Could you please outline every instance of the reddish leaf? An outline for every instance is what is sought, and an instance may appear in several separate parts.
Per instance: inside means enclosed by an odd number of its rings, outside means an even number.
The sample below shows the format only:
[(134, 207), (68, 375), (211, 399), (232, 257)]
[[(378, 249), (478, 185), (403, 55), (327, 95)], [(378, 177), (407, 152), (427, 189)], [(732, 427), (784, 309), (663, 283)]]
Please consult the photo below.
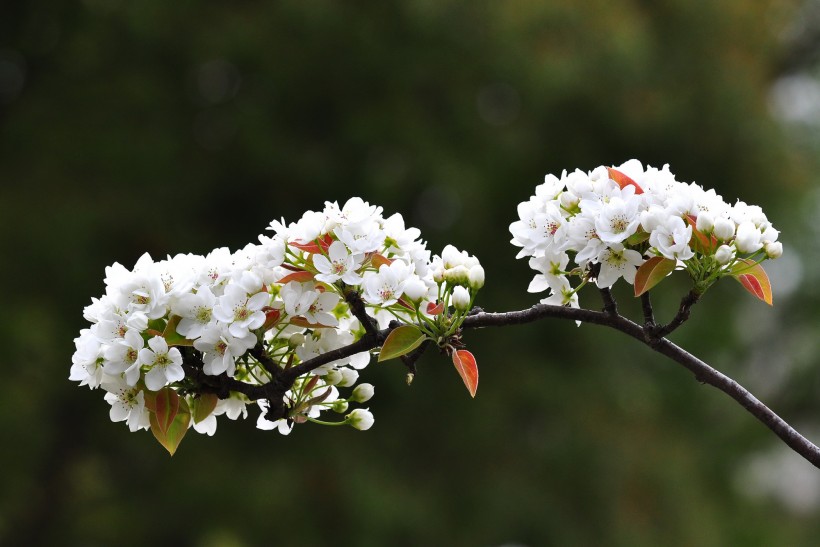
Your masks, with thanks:
[(289, 317), (287, 322), (293, 325), (306, 328), (331, 328), (327, 325), (324, 325), (316, 323), (312, 323), (308, 321), (305, 317), (301, 316), (297, 316), (295, 317)]
[(690, 245), (695, 251), (705, 255), (712, 255), (717, 247), (718, 245), (718, 240), (714, 235), (708, 236), (699, 231), (696, 226), (697, 219), (691, 215), (686, 215), (686, 219), (692, 228), (692, 240), (690, 241)]
[(634, 283), (634, 292), (636, 297), (649, 290), (663, 280), (667, 275), (673, 271), (676, 265), (676, 261), (672, 259), (668, 259), (660, 256), (656, 256), (649, 259), (640, 266), (636, 273)]
[(290, 242), (289, 245), (303, 251), (314, 253), (326, 252), (333, 241), (332, 234), (325, 234), (325, 235), (315, 240), (308, 243), (304, 243)]
[(444, 309), (443, 303), (439, 302), (440, 303), (429, 302), (427, 306), (427, 313), (431, 315), (438, 315), (442, 313)]
[(410, 325), (402, 325), (392, 330), (385, 340), (379, 354), (378, 361), (379, 362), (404, 355), (416, 348), (427, 338), (417, 327)]
[(157, 392), (154, 401), (154, 415), (156, 419), (157, 426), (161, 432), (165, 433), (173, 422), (178, 413), (180, 404), (180, 399), (176, 391), (170, 388), (166, 387)]
[(304, 282), (313, 280), (314, 276), (313, 272), (305, 271), (298, 271), (287, 275), (280, 279), (278, 283), (283, 285), (291, 281)]
[(192, 416), (195, 423), (199, 423), (212, 414), (219, 400), (217, 394), (207, 393), (199, 396), (193, 399), (193, 403)]
[(629, 185), (634, 186), (636, 194), (642, 194), (643, 190), (635, 181), (625, 174), (613, 168), (607, 168), (609, 175), (610, 179), (616, 182), (622, 189)]
[(262, 328), (265, 332), (266, 331), (274, 327), (278, 323), (281, 318), (281, 311), (277, 309), (273, 308), (269, 306), (266, 306), (261, 309), (265, 314), (266, 318)]
[(416, 309), (403, 297), (402, 297), (398, 299), (398, 304), (407, 309), (412, 311)]
[(773, 306), (773, 295), (771, 285), (768, 277), (762, 266), (749, 259), (738, 259), (737, 263), (733, 266), (730, 275), (739, 281), (745, 289), (759, 299)]
[(393, 260), (389, 259), (378, 253), (373, 252), (370, 256), (371, 264), (378, 269), (382, 265), (388, 265), (392, 264)]
[(462, 379), (470, 395), (474, 398), (476, 393), (479, 378), (478, 375), (477, 363), (472, 353), (466, 350), (458, 350), (453, 352), (452, 358), (455, 368)]

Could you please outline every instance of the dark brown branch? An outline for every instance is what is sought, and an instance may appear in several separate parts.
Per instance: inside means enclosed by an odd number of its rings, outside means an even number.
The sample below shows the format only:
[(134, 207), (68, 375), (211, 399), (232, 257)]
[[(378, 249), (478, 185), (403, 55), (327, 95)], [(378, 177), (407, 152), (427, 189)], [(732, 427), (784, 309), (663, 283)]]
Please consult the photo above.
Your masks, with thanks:
[(482, 313), (466, 318), (462, 328), (478, 328), (494, 326), (502, 326), (527, 323), (547, 318), (571, 319), (610, 327), (626, 334), (647, 345), (657, 352), (668, 357), (688, 369), (698, 381), (715, 387), (730, 396), (777, 435), (791, 448), (816, 467), (820, 468), (820, 449), (798, 432), (736, 381), (718, 371), (665, 338), (647, 341), (644, 328), (620, 315), (616, 316), (601, 312), (540, 304), (525, 310), (502, 313)]
[(657, 327), (651, 334), (655, 338), (659, 339), (666, 336), (675, 330), (685, 322), (689, 318), (692, 306), (698, 302), (701, 295), (693, 290), (682, 298), (679, 309), (675, 317), (666, 325)]
[(617, 304), (611, 292), (610, 288), (604, 287), (599, 289), (604, 303), (603, 311), (610, 315), (618, 315), (618, 311)]
[(651, 302), (649, 290), (641, 294), (641, 301), (644, 320), (644, 325), (645, 329), (650, 329), (655, 327), (655, 321), (653, 308)]

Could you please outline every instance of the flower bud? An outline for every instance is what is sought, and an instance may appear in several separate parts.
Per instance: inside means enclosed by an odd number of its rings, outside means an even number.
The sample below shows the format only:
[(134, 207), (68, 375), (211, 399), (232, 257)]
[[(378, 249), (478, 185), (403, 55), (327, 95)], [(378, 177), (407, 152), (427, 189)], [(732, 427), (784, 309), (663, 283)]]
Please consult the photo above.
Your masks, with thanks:
[(462, 264), (462, 254), (453, 246), (448, 244), (444, 248), (442, 252), (441, 256), (445, 269), (449, 269)]
[(349, 406), (347, 401), (343, 400), (338, 400), (333, 403), (331, 407), (332, 411), (340, 414), (346, 412)]
[(452, 298), (451, 302), (456, 309), (462, 311), (466, 311), (470, 304), (470, 296), (468, 291), (465, 287), (461, 286), (455, 286), (452, 293)]
[(734, 236), (735, 230), (735, 225), (732, 220), (722, 216), (720, 216), (714, 220), (713, 234), (721, 241), (728, 241)]
[(480, 264), (476, 264), (469, 269), (468, 277), (468, 281), (469, 285), (473, 290), (477, 290), (484, 286), (485, 278), (485, 272), (483, 268)]
[(359, 430), (367, 430), (373, 425), (374, 421), (373, 413), (366, 409), (356, 409), (346, 416), (346, 420), (350, 425)]
[(459, 265), (445, 271), (444, 278), (450, 285), (458, 285), (467, 284), (469, 275), (469, 271), (464, 265)]
[(428, 289), (425, 283), (418, 277), (414, 276), (407, 281), (404, 287), (404, 295), (410, 300), (417, 303), (428, 296)]
[(337, 384), (340, 387), (348, 387), (354, 385), (358, 379), (359, 374), (356, 370), (346, 367), (339, 370), (342, 376), (342, 380)]
[(768, 258), (773, 259), (779, 258), (783, 252), (782, 243), (774, 241), (776, 242), (770, 242), (765, 245), (765, 251)]
[(732, 259), (733, 253), (732, 248), (725, 244), (718, 247), (715, 253), (715, 258), (719, 265), (724, 265)]
[(365, 402), (372, 398), (374, 394), (374, 386), (368, 383), (364, 383), (357, 386), (353, 391), (350, 397), (350, 401), (361, 403)]
[(761, 238), (761, 234), (758, 228), (751, 222), (747, 221), (740, 224), (738, 227), (736, 235), (735, 244), (738, 251), (742, 253), (752, 253), (757, 251), (762, 247)]
[(291, 348), (295, 348), (301, 346), (305, 341), (305, 336), (300, 333), (294, 333), (288, 340), (288, 344)]
[(701, 232), (706, 234), (711, 233), (714, 227), (714, 220), (713, 216), (709, 213), (704, 211), (699, 214), (696, 221), (696, 226), (697, 230)]
[(325, 382), (329, 385), (336, 385), (343, 381), (343, 375), (339, 370), (335, 369), (328, 372), (324, 377)]

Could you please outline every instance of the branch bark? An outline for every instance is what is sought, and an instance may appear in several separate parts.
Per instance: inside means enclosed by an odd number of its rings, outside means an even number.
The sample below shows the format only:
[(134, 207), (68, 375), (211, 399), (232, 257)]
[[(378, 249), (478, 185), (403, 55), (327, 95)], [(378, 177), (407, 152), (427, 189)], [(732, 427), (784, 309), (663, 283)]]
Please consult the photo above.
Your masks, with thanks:
[[(674, 324), (673, 330), (685, 320), (691, 307), (697, 300), (689, 295), (681, 302), (681, 309), (675, 319), (665, 327), (655, 326), (648, 296), (643, 301), (645, 326), (641, 326), (614, 311), (614, 300), (610, 301), (607, 293), (603, 293), (606, 311), (599, 311), (541, 304), (524, 310), (493, 313), (475, 309), (465, 318), (461, 329), (476, 329), (529, 323), (545, 319), (561, 319), (584, 322), (612, 328), (633, 338), (688, 369), (699, 382), (713, 386), (732, 398), (779, 437), (788, 446), (816, 467), (820, 468), (820, 449), (803, 436), (740, 384), (670, 341), (657, 335)], [(199, 392), (216, 394), (221, 398), (228, 398), (230, 390), (242, 393), (251, 400), (268, 399), (271, 404), (268, 419), (286, 418), (287, 410), (282, 401), (287, 390), (291, 388), (297, 378), (325, 364), (380, 347), (388, 335), (399, 323), (395, 322), (381, 331), (372, 326), (365, 335), (354, 343), (325, 353), (273, 374), (272, 382), (262, 385), (254, 385), (241, 382), (225, 375), (209, 376), (202, 371), (201, 354), (191, 347), (183, 353), (186, 376)], [(425, 344), (407, 357), (413, 364), (429, 345)]]

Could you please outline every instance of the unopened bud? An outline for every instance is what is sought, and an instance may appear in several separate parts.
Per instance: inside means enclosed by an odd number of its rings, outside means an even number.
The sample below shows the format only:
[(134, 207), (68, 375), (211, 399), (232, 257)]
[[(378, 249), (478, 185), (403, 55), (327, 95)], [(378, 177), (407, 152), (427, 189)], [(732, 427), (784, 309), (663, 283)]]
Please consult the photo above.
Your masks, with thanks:
[(368, 383), (364, 383), (357, 386), (353, 391), (350, 397), (350, 400), (355, 402), (362, 403), (367, 401), (373, 397), (374, 393), (374, 386)]
[(711, 233), (714, 227), (714, 218), (710, 213), (706, 212), (701, 212), (698, 216), (696, 222), (696, 226), (697, 230), (701, 232), (706, 234)]
[(470, 296), (468, 290), (462, 286), (458, 286), (454, 287), (451, 301), (454, 307), (458, 310), (462, 311), (466, 311), (470, 304)]
[(735, 230), (735, 223), (730, 219), (720, 216), (714, 220), (713, 233), (720, 241), (728, 241), (734, 236)]
[(471, 267), (468, 274), (468, 281), (469, 285), (473, 290), (477, 290), (484, 286), (485, 278), (485, 271), (481, 265), (478, 264)]
[(356, 409), (346, 416), (347, 421), (350, 425), (359, 430), (366, 430), (373, 426), (374, 420), (373, 414), (368, 409)]
[(349, 368), (344, 367), (340, 371), (342, 376), (342, 380), (337, 384), (340, 387), (348, 387), (354, 385), (358, 379), (359, 374), (356, 370)]
[(773, 259), (780, 258), (778, 257), (782, 256), (783, 250), (782, 243), (778, 242), (770, 242), (765, 245), (765, 251), (768, 258)]
[(715, 258), (719, 265), (723, 265), (727, 263), (732, 259), (733, 253), (732, 248), (724, 244), (717, 249), (715, 253)]
[(331, 409), (335, 412), (340, 414), (346, 412), (348, 408), (348, 402), (344, 400), (337, 400), (332, 404)]

